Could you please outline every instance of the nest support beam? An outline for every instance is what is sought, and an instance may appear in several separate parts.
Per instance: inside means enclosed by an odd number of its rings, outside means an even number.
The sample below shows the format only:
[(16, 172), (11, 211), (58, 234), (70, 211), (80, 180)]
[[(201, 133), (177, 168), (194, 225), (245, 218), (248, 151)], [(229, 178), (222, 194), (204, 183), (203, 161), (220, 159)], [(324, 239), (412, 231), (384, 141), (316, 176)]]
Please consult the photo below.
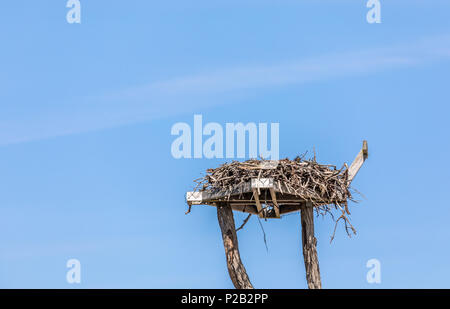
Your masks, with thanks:
[(316, 245), (317, 241), (314, 235), (314, 225), (313, 208), (311, 203), (303, 203), (300, 210), (301, 214), (301, 224), (302, 236), (303, 254), (306, 273), (306, 277), (309, 289), (321, 289), (321, 282), (319, 265)]
[(248, 276), (245, 268), (241, 260), (239, 251), (233, 212), (231, 206), (226, 203), (217, 203), (217, 214), (223, 240), (227, 263), (228, 272), (233, 284), (236, 289), (253, 289), (253, 287)]
[[(243, 264), (240, 256), (233, 213), (233, 211), (229, 203), (216, 203), (217, 215), (224, 245), (228, 272), (231, 280), (236, 289), (254, 289), (250, 281), (249, 277)], [(309, 289), (322, 289), (317, 250), (317, 240), (314, 235), (314, 208), (311, 203), (307, 202), (300, 205), (301, 220), (302, 246), (307, 281)]]

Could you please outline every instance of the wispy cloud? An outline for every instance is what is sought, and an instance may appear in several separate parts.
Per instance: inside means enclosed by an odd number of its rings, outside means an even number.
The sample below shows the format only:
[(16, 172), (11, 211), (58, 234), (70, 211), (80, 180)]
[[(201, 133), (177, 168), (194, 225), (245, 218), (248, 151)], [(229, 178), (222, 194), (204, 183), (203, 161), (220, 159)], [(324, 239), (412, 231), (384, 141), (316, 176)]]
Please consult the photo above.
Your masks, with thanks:
[(330, 54), (272, 65), (265, 65), (250, 67), (230, 68), (208, 72), (199, 75), (189, 76), (133, 87), (112, 93), (75, 99), (40, 113), (24, 114), (0, 122), (0, 145), (10, 144), (107, 128), (144, 121), (189, 111), (196, 108), (205, 107), (234, 102), (233, 98), (236, 93), (242, 93), (249, 89), (255, 90), (349, 77), (426, 64), (435, 61), (450, 60), (450, 36), (439, 36), (420, 40), (410, 43), (346, 53)]

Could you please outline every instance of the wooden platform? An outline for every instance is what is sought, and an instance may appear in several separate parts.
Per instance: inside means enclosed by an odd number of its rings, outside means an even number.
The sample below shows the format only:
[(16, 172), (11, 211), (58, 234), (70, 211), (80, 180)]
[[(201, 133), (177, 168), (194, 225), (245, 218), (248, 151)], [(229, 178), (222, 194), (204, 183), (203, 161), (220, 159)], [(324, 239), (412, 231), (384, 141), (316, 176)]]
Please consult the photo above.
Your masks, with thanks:
[(201, 192), (187, 192), (186, 197), (188, 205), (208, 205), (215, 206), (219, 203), (229, 203), (233, 210), (259, 215), (264, 218), (279, 218), (281, 215), (300, 210), (301, 205), (308, 205), (312, 207), (313, 202), (317, 206), (328, 204), (335, 202), (342, 203), (343, 201), (308, 201), (300, 198), (292, 191), (288, 189), (285, 185), (270, 178), (252, 179), (252, 180), (234, 187), (230, 190), (207, 191)]

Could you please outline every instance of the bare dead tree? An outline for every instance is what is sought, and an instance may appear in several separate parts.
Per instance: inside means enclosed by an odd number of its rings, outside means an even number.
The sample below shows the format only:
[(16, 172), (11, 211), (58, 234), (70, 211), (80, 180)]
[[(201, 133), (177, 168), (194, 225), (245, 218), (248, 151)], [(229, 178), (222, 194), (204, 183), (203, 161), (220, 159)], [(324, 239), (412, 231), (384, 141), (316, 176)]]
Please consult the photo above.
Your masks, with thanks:
[(233, 212), (230, 206), (225, 203), (217, 204), (217, 215), (222, 234), (227, 263), (228, 272), (233, 284), (236, 289), (253, 289), (253, 287), (248, 276), (245, 268), (241, 260), (239, 251)]

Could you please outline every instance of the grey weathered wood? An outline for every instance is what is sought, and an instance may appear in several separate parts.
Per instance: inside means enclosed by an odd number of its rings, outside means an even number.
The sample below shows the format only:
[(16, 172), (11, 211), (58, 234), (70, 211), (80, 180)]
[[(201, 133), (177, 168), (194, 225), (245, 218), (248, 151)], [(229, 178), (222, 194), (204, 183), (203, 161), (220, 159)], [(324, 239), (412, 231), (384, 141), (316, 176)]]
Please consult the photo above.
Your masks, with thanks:
[[(186, 199), (189, 204), (193, 205), (197, 205), (206, 203), (210, 201), (227, 198), (240, 195), (243, 193), (250, 193), (257, 189), (257, 190), (273, 188), (277, 191), (283, 193), (291, 193), (291, 190), (281, 183), (280, 184), (271, 178), (262, 178), (258, 179), (251, 179), (251, 181), (245, 182), (235, 186), (231, 189), (226, 189), (215, 191), (205, 191), (199, 192), (195, 191), (186, 193)], [(281, 187), (282, 192), (280, 190)]]
[(217, 204), (217, 215), (222, 234), (227, 263), (228, 272), (233, 284), (236, 289), (253, 289), (253, 287), (246, 272), (246, 270), (241, 260), (239, 250), (235, 224), (232, 210), (230, 206), (224, 203)]
[(273, 188), (269, 188), (274, 208), (276, 218), (280, 218), (280, 209), (277, 201), (276, 194), (275, 190)]
[(317, 246), (317, 241), (314, 235), (314, 225), (313, 208), (311, 203), (305, 203), (301, 205), (301, 220), (302, 240), (304, 261), (306, 273), (306, 277), (309, 289), (321, 289), (321, 282), (319, 265), (316, 244)]
[[(215, 203), (222, 202), (229, 202), (235, 204), (243, 203), (244, 204), (251, 204), (255, 205), (256, 203), (254, 198), (249, 199), (244, 197), (241, 193), (237, 193), (234, 195), (228, 196), (223, 194), (213, 193), (206, 191), (200, 192), (186, 192), (186, 198), (188, 205), (210, 205), (214, 206)], [(298, 204), (306, 200), (291, 194), (286, 194), (286, 191), (281, 192), (276, 185), (272, 188), (259, 188), (263, 193), (265, 189), (269, 191), (272, 189), (277, 195), (277, 201), (278, 205), (293, 204)], [(340, 204), (346, 202), (341, 200), (314, 200), (315, 206), (319, 206), (336, 202)], [(254, 190), (258, 191), (258, 188), (253, 188), (248, 192), (241, 192), (244, 193), (248, 193), (252, 194)], [(273, 204), (273, 200), (269, 199), (268, 202)]]
[(350, 183), (354, 178), (367, 158), (368, 156), (368, 148), (367, 141), (363, 140), (363, 146), (362, 148), (354, 160), (349, 168), (348, 177), (348, 182)]
[(259, 199), (259, 194), (258, 189), (254, 188), (253, 189), (253, 193), (257, 209), (259, 217), (261, 217), (262, 219), (263, 215), (262, 206)]

